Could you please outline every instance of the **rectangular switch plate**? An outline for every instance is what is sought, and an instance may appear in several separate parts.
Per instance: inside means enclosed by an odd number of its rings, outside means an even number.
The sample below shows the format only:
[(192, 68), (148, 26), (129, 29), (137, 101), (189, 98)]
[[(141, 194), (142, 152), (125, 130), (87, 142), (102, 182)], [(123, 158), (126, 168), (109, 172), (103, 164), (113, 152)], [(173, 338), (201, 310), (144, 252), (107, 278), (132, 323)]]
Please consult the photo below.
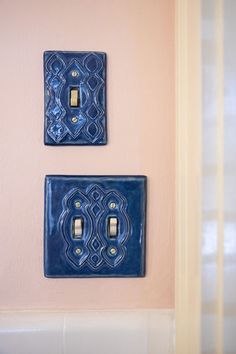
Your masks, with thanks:
[(46, 145), (103, 145), (107, 143), (106, 122), (106, 54), (101, 52), (78, 52), (56, 51), (46, 51), (44, 54), (44, 76), (45, 98), (45, 118), (44, 141)]
[(45, 179), (45, 224), (44, 247), (44, 272), (46, 277), (62, 278), (67, 277), (141, 277), (145, 275), (145, 237), (146, 203), (146, 176), (72, 176), (48, 175)]

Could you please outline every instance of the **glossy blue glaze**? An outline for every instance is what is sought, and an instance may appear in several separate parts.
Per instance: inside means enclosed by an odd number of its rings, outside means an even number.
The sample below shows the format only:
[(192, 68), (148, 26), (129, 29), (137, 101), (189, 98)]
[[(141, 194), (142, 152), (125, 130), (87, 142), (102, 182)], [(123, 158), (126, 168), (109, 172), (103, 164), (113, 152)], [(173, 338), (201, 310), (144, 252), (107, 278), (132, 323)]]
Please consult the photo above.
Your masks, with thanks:
[[(46, 145), (103, 145), (107, 143), (106, 124), (106, 82), (106, 54), (99, 52), (76, 52), (54, 51), (46, 51), (44, 54), (44, 76), (45, 98), (45, 120), (44, 141)], [(79, 90), (79, 107), (70, 107), (70, 91), (73, 87)], [(74, 71), (78, 76), (73, 76)], [(71, 120), (75, 117), (76, 121)]]
[[(146, 176), (70, 176), (50, 175), (45, 177), (45, 227), (44, 250), (44, 271), (46, 277), (140, 277), (145, 275), (145, 228), (146, 206)], [(74, 218), (83, 218), (83, 234), (81, 239), (73, 239), (73, 222)], [(117, 237), (113, 238), (109, 237), (108, 226), (109, 217), (116, 217), (119, 222)], [(116, 250), (115, 255), (110, 253), (111, 248)], [(78, 248), (82, 251), (79, 255), (75, 252)], [(113, 202), (113, 208), (110, 207)]]

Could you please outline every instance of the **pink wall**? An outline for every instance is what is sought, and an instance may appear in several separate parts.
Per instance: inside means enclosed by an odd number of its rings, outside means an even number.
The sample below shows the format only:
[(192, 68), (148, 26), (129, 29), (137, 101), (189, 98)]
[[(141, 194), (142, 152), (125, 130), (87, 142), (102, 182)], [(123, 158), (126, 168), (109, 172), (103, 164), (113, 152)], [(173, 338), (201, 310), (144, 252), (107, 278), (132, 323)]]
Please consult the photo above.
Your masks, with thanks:
[[(174, 306), (174, 101), (174, 0), (37, 0), (1, 0), (0, 11), (1, 65), (1, 124), (0, 128), (1, 160), (1, 218), (0, 277), (1, 282), (0, 309), (24, 309), (143, 308), (169, 308)], [(147, 277), (140, 279), (45, 279), (43, 274), (43, 183), (45, 174), (146, 174), (149, 178), (147, 246)], [(47, 147), (43, 145), (43, 81), (42, 60), (43, 50), (95, 50), (108, 52), (108, 107), (109, 145), (101, 147)]]

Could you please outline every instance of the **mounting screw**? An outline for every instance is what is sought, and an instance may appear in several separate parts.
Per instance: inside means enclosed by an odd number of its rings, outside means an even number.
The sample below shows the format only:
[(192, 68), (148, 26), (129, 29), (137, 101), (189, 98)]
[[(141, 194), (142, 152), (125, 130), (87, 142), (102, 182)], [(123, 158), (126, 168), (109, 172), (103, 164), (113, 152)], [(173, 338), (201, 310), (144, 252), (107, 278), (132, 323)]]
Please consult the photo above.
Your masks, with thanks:
[(78, 122), (78, 118), (76, 117), (72, 117), (71, 121), (74, 123), (77, 123)]
[(112, 247), (111, 249), (110, 247), (109, 253), (112, 255), (116, 255), (117, 251), (118, 250), (114, 247)]
[(82, 207), (81, 206), (81, 205), (80, 201), (76, 201), (75, 203), (75, 207), (78, 208)]
[(80, 255), (82, 252), (81, 248), (76, 248), (75, 252), (76, 252), (77, 255)]
[(75, 70), (74, 69), (71, 73), (72, 77), (76, 77), (79, 76), (79, 73)]
[(112, 201), (109, 205), (110, 210), (111, 209), (114, 209), (116, 206), (117, 205), (113, 202)]

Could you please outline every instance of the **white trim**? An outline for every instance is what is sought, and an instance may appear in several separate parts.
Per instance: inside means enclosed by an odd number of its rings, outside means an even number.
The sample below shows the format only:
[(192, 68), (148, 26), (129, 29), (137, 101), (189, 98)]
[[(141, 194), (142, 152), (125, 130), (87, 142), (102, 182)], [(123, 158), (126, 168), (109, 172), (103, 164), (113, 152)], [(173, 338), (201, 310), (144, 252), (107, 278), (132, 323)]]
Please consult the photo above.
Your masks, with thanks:
[(201, 351), (200, 328), (201, 298), (201, 262), (200, 254), (201, 232), (201, 112), (201, 12), (201, 0), (176, 0), (176, 354), (199, 354)]

